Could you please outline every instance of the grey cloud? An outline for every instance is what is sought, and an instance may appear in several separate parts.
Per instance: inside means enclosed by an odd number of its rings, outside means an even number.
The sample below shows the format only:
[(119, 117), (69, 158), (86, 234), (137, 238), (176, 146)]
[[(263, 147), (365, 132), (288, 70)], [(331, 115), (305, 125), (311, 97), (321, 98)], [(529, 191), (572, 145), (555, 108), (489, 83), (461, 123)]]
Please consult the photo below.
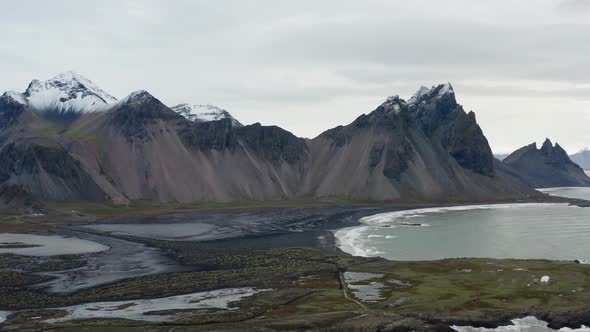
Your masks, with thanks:
[(578, 10), (582, 9), (586, 10), (590, 9), (590, 1), (586, 0), (564, 0), (560, 2), (560, 7), (564, 9), (573, 10)]
[[(6, 40), (0, 47), (0, 90), (23, 90), (31, 79), (50, 77), (61, 71), (73, 69), (88, 77), (116, 96), (122, 97), (133, 90), (146, 89), (168, 104), (183, 102), (214, 103), (228, 108), (245, 122), (257, 121), (283, 126), (299, 135), (311, 137), (332, 126), (349, 122), (360, 114), (369, 112), (389, 95), (398, 94), (406, 99), (420, 86), (452, 81), (459, 98), (476, 110), (492, 146), (515, 148), (530, 141), (525, 136), (540, 135), (527, 116), (516, 117), (514, 125), (531, 131), (505, 138), (499, 108), (527, 114), (538, 112), (550, 116), (555, 107), (566, 103), (571, 116), (587, 121), (590, 77), (590, 26), (588, 22), (588, 0), (574, 0), (483, 1), (461, 0), (438, 1), (342, 0), (311, 1), (239, 0), (105, 0), (98, 3), (60, 0), (56, 1), (6, 1), (0, 15), (0, 26)], [(540, 120), (534, 124), (543, 130), (545, 136), (556, 136), (573, 148), (590, 145), (580, 125), (563, 131), (571, 123), (561, 118), (559, 123)], [(517, 110), (512, 98), (525, 100)]]

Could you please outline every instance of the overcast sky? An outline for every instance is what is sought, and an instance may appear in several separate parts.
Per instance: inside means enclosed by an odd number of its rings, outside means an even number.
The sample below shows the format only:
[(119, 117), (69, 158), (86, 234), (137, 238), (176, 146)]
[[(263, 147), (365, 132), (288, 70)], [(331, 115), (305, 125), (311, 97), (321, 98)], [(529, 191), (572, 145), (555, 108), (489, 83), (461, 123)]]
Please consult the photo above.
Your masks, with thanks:
[(391, 94), (407, 99), (422, 85), (430, 86), (447, 81), (453, 83), (458, 101), (468, 110), (474, 110), (493, 150), (498, 153), (509, 152), (523, 145), (549, 137), (571, 153), (590, 145), (590, 0), (446, 1), (338, 0), (280, 1), (274, 0), (108, 1), (28, 1), (0, 0), (0, 29), (4, 40), (0, 45), (0, 90), (24, 91), (32, 78), (46, 79), (64, 71), (75, 70), (120, 99), (133, 90), (145, 89), (170, 106), (181, 102), (214, 104), (227, 109), (243, 123), (275, 124), (303, 137), (313, 137), (326, 129), (353, 121), (358, 115), (372, 111)]

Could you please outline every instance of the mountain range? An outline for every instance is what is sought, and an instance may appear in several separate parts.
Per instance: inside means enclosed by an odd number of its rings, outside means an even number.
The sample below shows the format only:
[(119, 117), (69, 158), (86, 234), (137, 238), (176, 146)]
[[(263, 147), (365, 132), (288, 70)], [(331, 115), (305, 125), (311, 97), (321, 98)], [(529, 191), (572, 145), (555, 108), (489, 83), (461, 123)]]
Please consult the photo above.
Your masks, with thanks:
[(571, 160), (577, 164), (581, 167), (586, 170), (590, 170), (590, 149), (586, 148), (574, 154), (570, 155)]
[(590, 186), (590, 179), (579, 165), (572, 161), (564, 149), (557, 142), (555, 145), (547, 138), (539, 150), (535, 142), (517, 150), (502, 160), (502, 162), (510, 167), (523, 181), (536, 188), (560, 187), (573, 186)]
[[(585, 170), (590, 170), (590, 149), (586, 148), (585, 148), (576, 153), (569, 155), (569, 157), (573, 162), (577, 164)], [(494, 157), (502, 161), (510, 154), (494, 154)]]
[(495, 158), (473, 112), (465, 112), (457, 102), (452, 86), (448, 83), (429, 88), (423, 87), (407, 101), (397, 96), (390, 97), (370, 113), (361, 115), (350, 124), (330, 129), (312, 139), (300, 138), (277, 126), (264, 126), (258, 123), (244, 126), (226, 111), (216, 107), (188, 103), (169, 107), (146, 91), (135, 91), (119, 101), (84, 77), (69, 71), (46, 81), (33, 80), (24, 93), (6, 92), (0, 98), (0, 192), (9, 193), (13, 200), (34, 199), (56, 201), (111, 201), (120, 205), (136, 200), (176, 201), (180, 202), (297, 199), (303, 198), (418, 202), (523, 199), (539, 194), (506, 166)]

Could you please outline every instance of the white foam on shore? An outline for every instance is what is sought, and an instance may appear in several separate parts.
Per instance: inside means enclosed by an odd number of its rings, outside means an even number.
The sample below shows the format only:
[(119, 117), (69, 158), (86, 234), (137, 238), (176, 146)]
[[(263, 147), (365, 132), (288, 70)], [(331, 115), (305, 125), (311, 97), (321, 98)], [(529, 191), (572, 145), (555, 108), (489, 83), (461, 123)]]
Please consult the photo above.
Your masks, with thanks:
[(540, 320), (532, 316), (528, 316), (526, 317), (512, 320), (513, 325), (500, 326), (496, 328), (478, 328), (467, 326), (451, 326), (452, 329), (459, 332), (513, 332), (543, 332), (560, 331), (565, 332), (569, 331), (590, 332), (590, 327), (584, 326), (576, 329), (566, 328), (562, 328), (558, 330), (552, 329), (548, 327), (548, 323)]
[(352, 227), (344, 228), (339, 230), (335, 232), (335, 238), (337, 239), (338, 245), (341, 250), (354, 256), (370, 257), (375, 256), (383, 253), (367, 246), (366, 245), (365, 238), (367, 237), (364, 235), (372, 229), (368, 226), (354, 226)]
[(0, 323), (2, 323), (6, 321), (8, 317), (12, 312), (8, 311), (0, 311)]
[[(403, 225), (408, 223), (405, 219), (425, 217), (425, 215), (458, 211), (479, 210), (502, 209), (509, 209), (517, 207), (530, 207), (554, 205), (563, 205), (563, 203), (512, 203), (510, 204), (496, 204), (474, 205), (455, 206), (445, 207), (438, 207), (418, 209), (405, 210), (381, 213), (361, 218), (359, 221), (365, 225), (378, 226), (394, 223), (400, 223)], [(423, 226), (427, 226), (425, 223)]]
[(170, 314), (150, 314), (150, 312), (166, 310), (205, 309), (221, 309), (228, 310), (235, 309), (229, 307), (230, 303), (238, 301), (243, 298), (251, 296), (259, 292), (270, 291), (266, 289), (259, 290), (249, 287), (243, 288), (230, 288), (168, 297), (155, 299), (144, 299), (124, 301), (101, 302), (89, 303), (58, 308), (53, 309), (66, 311), (68, 313), (63, 317), (44, 320), (48, 323), (56, 323), (74, 320), (95, 319), (123, 319), (145, 321), (165, 321), (174, 320), (177, 316)]
[(111, 249), (107, 246), (96, 242), (73, 237), (67, 237), (52, 235), (16, 234), (5, 233), (0, 235), (0, 244), (8, 245), (13, 244), (30, 245), (33, 247), (23, 248), (0, 248), (0, 253), (9, 253), (27, 256), (50, 256), (74, 254), (81, 254), (105, 251)]

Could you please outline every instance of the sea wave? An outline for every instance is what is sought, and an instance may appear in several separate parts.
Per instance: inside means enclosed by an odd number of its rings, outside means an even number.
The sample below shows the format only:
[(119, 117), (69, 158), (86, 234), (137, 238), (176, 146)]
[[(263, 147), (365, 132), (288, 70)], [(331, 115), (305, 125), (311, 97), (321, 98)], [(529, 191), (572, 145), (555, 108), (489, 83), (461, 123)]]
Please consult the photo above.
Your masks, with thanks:
[(371, 232), (372, 228), (369, 226), (354, 226), (341, 229), (335, 232), (335, 237), (337, 240), (337, 245), (341, 250), (354, 256), (369, 257), (377, 256), (384, 253), (372, 247), (367, 245), (367, 233)]
[(409, 223), (403, 221), (412, 218), (419, 218), (424, 217), (430, 214), (434, 214), (457, 211), (478, 210), (501, 209), (508, 209), (518, 207), (533, 207), (553, 205), (563, 205), (563, 203), (512, 203), (510, 204), (496, 204), (474, 205), (453, 206), (445, 207), (437, 207), (397, 211), (381, 213), (361, 218), (359, 221), (363, 224), (373, 226), (381, 226), (389, 224), (408, 225)]
[(13, 313), (9, 311), (0, 311), (0, 323), (2, 323), (7, 320), (8, 316)]
[(451, 326), (452, 329), (459, 332), (509, 332), (513, 331), (530, 332), (542, 332), (559, 331), (564, 332), (569, 331), (590, 332), (590, 327), (584, 326), (576, 329), (564, 328), (557, 330), (549, 328), (548, 323), (531, 316), (526, 317), (512, 320), (512, 325), (500, 326), (496, 328), (478, 328), (466, 326)]

